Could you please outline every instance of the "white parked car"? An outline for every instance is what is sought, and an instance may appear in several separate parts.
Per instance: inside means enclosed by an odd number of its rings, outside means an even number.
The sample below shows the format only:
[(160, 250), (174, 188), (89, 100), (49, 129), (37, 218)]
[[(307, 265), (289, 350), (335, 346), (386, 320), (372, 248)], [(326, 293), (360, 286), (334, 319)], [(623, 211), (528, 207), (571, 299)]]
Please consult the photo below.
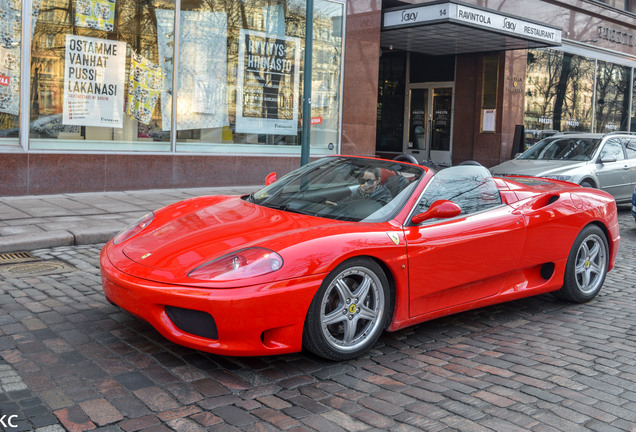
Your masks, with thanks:
[(520, 175), (551, 178), (576, 183), (582, 186), (601, 189), (613, 195), (617, 203), (629, 203), (636, 183), (636, 136), (628, 133), (613, 133), (605, 134), (578, 133), (574, 134), (557, 134), (539, 141), (514, 159), (490, 168), (494, 176)]

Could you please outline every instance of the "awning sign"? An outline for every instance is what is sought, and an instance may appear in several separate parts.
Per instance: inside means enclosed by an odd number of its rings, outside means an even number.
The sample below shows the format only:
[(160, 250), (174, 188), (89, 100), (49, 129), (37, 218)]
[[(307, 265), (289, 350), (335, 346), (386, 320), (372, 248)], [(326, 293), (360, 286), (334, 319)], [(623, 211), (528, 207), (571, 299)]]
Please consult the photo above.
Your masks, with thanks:
[(561, 45), (562, 30), (557, 28), (510, 16), (490, 10), (450, 2), (416, 7), (409, 7), (396, 10), (391, 10), (384, 13), (383, 29), (388, 29), (397, 27), (418, 25), (436, 22), (454, 22), (506, 34), (524, 39), (531, 39), (547, 43), (551, 45)]
[(123, 127), (124, 87), (126, 51), (126, 43), (117, 41), (71, 35), (67, 34), (66, 39), (64, 89), (63, 124), (68, 125), (95, 126), (119, 128)]

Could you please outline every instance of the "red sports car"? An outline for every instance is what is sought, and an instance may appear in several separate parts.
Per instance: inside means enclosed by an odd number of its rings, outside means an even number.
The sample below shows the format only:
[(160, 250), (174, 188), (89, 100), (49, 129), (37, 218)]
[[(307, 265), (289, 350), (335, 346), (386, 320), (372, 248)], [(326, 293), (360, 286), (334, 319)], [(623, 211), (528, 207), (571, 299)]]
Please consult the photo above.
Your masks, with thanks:
[(392, 331), (448, 314), (551, 291), (567, 301), (586, 302), (596, 296), (614, 263), (620, 241), (615, 200), (607, 193), (556, 180), (522, 177), (493, 178), (484, 166), (462, 165), (437, 171), (413, 164), (372, 158), (331, 156), (307, 164), (249, 196), (215, 196), (192, 198), (148, 214), (110, 241), (101, 252), (103, 289), (108, 300), (149, 322), (170, 341), (204, 351), (229, 355), (265, 355), (300, 351), (303, 347), (320, 356), (335, 360), (352, 359), (371, 347), (385, 329)]

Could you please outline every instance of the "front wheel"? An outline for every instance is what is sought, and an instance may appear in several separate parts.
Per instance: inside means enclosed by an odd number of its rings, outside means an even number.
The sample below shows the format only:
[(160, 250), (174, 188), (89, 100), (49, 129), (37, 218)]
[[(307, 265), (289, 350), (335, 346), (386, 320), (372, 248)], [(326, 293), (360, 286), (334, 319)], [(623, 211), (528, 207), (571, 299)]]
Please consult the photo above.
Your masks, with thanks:
[(564, 286), (556, 293), (559, 297), (573, 302), (582, 303), (590, 300), (596, 296), (601, 288), (608, 270), (609, 261), (608, 244), (604, 233), (598, 226), (589, 225), (580, 232), (574, 243), (568, 258), (565, 271)]
[(326, 277), (311, 303), (305, 322), (303, 336), (303, 346), (318, 356), (332, 360), (346, 360), (356, 357), (368, 349), (375, 343), (386, 326), (389, 316), (389, 307), (392, 303), (386, 276), (378, 264), (369, 259), (355, 258), (341, 264)]

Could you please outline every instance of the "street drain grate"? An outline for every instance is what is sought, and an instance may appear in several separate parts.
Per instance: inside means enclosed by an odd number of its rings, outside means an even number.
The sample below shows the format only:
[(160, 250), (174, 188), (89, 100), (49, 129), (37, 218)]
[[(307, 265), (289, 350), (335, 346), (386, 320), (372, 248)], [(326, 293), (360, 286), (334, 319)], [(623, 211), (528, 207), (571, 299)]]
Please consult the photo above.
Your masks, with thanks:
[(28, 252), (12, 252), (10, 253), (0, 253), (0, 265), (5, 264), (19, 263), (23, 262), (38, 261), (41, 259), (32, 255)]
[(51, 260), (42, 261), (10, 264), (0, 266), (0, 276), (7, 278), (17, 278), (41, 276), (45, 276), (55, 274), (65, 273), (77, 271), (75, 267), (69, 265), (61, 261)]

